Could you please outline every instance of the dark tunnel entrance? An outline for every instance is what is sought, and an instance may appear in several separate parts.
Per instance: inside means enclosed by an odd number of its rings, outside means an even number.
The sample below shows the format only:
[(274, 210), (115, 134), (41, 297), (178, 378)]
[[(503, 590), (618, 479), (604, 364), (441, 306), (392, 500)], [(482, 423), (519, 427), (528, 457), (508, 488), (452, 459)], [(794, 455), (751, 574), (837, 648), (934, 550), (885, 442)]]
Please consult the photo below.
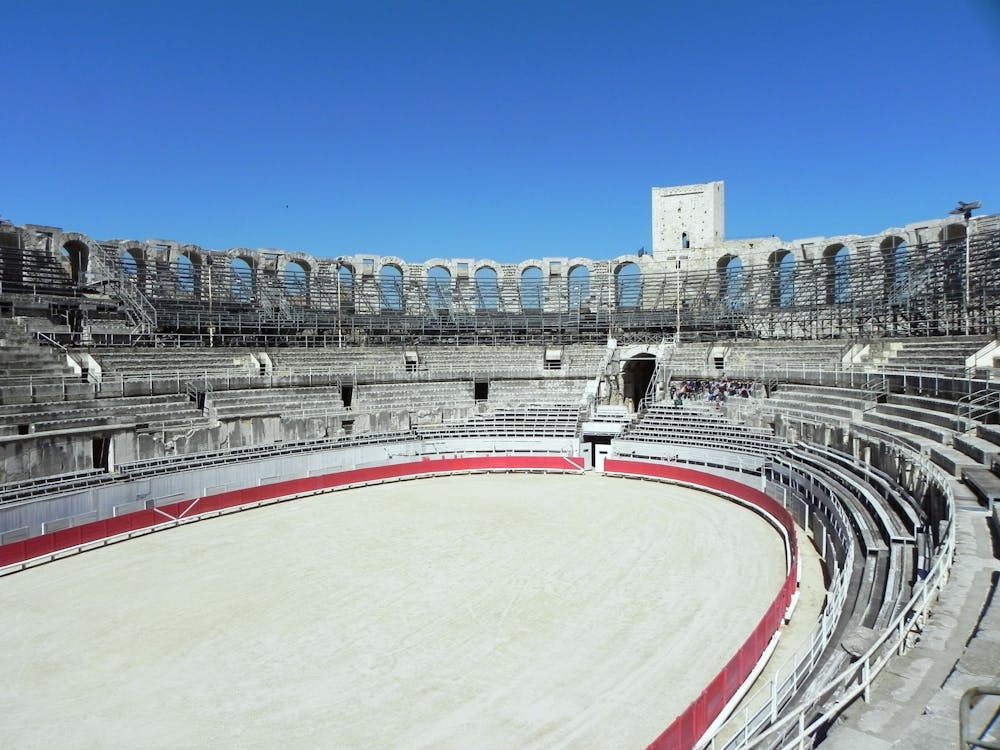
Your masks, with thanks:
[(622, 377), (623, 396), (626, 400), (626, 404), (630, 405), (630, 409), (634, 411), (638, 409), (640, 401), (645, 397), (646, 391), (655, 372), (656, 360), (655, 355), (647, 353), (640, 353), (624, 362)]

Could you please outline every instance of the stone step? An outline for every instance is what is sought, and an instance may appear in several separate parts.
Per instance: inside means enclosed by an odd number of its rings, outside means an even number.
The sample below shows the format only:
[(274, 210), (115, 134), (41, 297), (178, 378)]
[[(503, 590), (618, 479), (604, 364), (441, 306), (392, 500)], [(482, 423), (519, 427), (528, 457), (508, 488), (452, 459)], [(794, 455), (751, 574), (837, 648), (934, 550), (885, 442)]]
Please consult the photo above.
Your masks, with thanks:
[(953, 439), (953, 445), (954, 447), (985, 466), (990, 466), (997, 457), (1000, 456), (1000, 447), (989, 441), (973, 435), (956, 435)]
[(935, 425), (952, 431), (965, 432), (974, 428), (975, 424), (973, 421), (950, 414), (916, 405), (899, 403), (891, 398), (889, 403), (879, 405), (876, 410), (878, 413), (891, 415)]
[(874, 411), (864, 414), (862, 420), (869, 423), (892, 428), (903, 432), (907, 432), (923, 438), (932, 440), (943, 445), (950, 445), (953, 437), (953, 431), (925, 422), (914, 419), (887, 413), (883, 413), (880, 407)]

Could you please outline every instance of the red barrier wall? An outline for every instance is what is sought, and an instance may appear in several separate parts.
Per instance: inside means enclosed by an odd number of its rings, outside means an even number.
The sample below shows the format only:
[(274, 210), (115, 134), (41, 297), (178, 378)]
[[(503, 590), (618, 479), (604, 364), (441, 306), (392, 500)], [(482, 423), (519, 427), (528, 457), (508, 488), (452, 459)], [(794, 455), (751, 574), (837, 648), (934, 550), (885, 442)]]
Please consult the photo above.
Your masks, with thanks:
[[(0, 546), (0, 567), (21, 562), (128, 532), (145, 529), (179, 518), (190, 517), (270, 499), (380, 481), (411, 477), (415, 478), (465, 471), (539, 471), (573, 472), (583, 470), (583, 459), (574, 457), (514, 456), (492, 456), (468, 458), (433, 459), (346, 471), (249, 488), (175, 503), (162, 507), (104, 520)], [(720, 493), (754, 506), (774, 518), (787, 532), (792, 564), (780, 591), (745, 643), (691, 705), (649, 746), (646, 750), (689, 750), (701, 738), (748, 677), (763, 654), (771, 638), (781, 625), (797, 586), (797, 550), (794, 521), (781, 505), (761, 491), (732, 480), (681, 467), (643, 462), (608, 459), (605, 464), (605, 472), (666, 480)]]
[(756, 507), (776, 520), (786, 530), (790, 551), (791, 565), (779, 592), (746, 641), (693, 703), (658, 737), (648, 746), (647, 750), (690, 750), (705, 733), (750, 675), (766, 649), (774, 633), (779, 629), (797, 588), (797, 568), (798, 552), (793, 518), (781, 505), (763, 492), (736, 481), (694, 470), (669, 465), (612, 459), (607, 459), (604, 467), (606, 472), (660, 479), (718, 492)]
[(414, 478), (465, 471), (547, 471), (564, 472), (583, 471), (583, 459), (576, 457), (544, 456), (489, 456), (467, 458), (433, 459), (352, 470), (265, 485), (174, 503), (158, 508), (94, 522), (0, 546), (0, 567), (22, 562), (129, 532), (145, 529), (180, 518), (191, 517), (279, 497), (291, 496), (347, 486), (410, 477)]

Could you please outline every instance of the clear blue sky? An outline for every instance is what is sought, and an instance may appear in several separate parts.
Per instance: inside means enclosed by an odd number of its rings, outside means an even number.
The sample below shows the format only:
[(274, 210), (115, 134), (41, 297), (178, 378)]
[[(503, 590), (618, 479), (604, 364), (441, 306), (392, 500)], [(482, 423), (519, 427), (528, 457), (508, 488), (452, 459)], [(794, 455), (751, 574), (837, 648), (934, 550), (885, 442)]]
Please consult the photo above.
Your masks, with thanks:
[(16, 223), (52, 224), (100, 239), (160, 237), (213, 249), (273, 247), (328, 256), (367, 251), (416, 261), (438, 256), (515, 260), (548, 255), (604, 258), (650, 246), (650, 187), (723, 179), (727, 187), (727, 236), (859, 234), (945, 214), (959, 200), (983, 200), (984, 212), (1000, 212), (1000, 3), (990, 0), (824, 0), (603, 3), (548, 1), (302, 2), (273, 3), (106, 0), (62, 2), (3, 0), (0, 215)]

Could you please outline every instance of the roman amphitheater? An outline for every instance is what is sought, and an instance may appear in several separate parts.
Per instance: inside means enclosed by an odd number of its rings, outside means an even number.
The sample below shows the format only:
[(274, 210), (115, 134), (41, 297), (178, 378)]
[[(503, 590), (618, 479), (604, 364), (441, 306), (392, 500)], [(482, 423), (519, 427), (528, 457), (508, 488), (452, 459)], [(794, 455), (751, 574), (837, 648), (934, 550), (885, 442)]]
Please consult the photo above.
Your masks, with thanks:
[(652, 189), (652, 249), (617, 258), (545, 257), (510, 264), (472, 258), (436, 258), (415, 265), (395, 257), (241, 248), (210, 250), (166, 240), (100, 240), (52, 226), (0, 224), (0, 622), (6, 641), (1, 731), (6, 747), (62, 747), (625, 748), (998, 748), (1000, 606), (996, 605), (1000, 459), (1000, 216), (961, 212), (861, 236), (725, 239), (725, 185), (716, 183)]

